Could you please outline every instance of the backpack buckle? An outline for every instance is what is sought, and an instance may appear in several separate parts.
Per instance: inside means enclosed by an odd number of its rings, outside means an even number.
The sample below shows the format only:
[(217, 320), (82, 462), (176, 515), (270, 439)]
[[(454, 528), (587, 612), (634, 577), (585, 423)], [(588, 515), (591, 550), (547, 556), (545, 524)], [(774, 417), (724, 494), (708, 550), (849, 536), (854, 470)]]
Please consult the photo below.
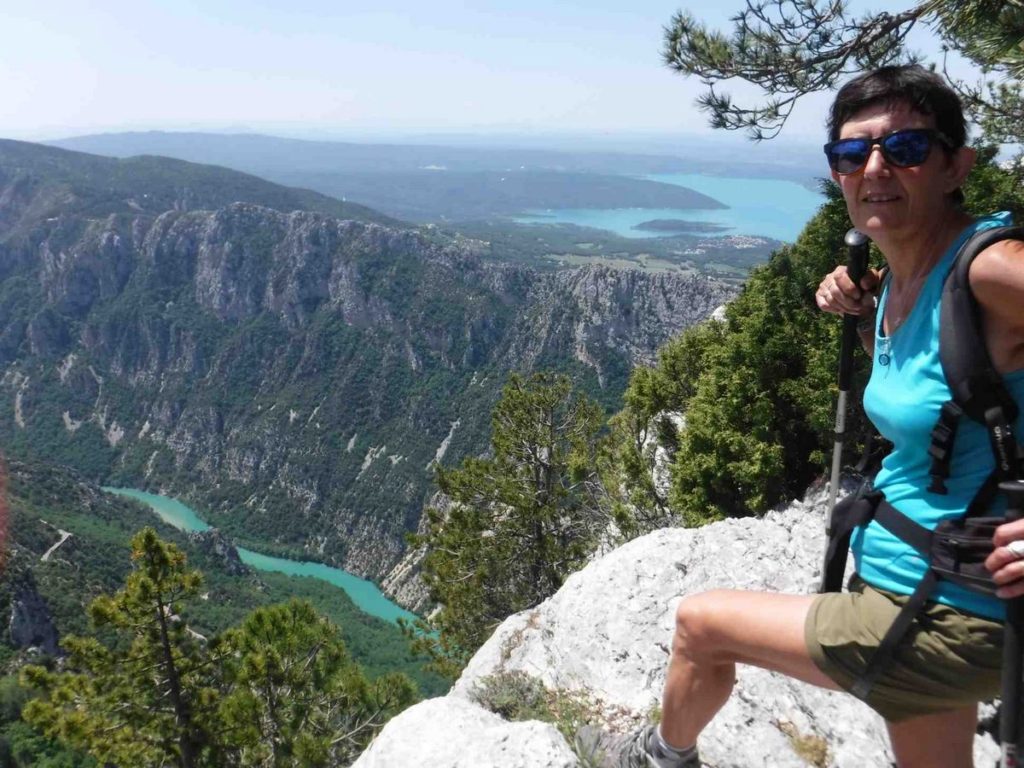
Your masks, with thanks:
[(930, 469), (931, 483), (928, 488), (928, 492), (944, 495), (948, 494), (948, 489), (945, 484), (945, 480), (949, 477), (953, 448), (959, 421), (965, 410), (955, 402), (950, 400), (942, 405), (939, 418), (931, 433), (931, 443), (928, 449), (928, 453), (932, 460)]

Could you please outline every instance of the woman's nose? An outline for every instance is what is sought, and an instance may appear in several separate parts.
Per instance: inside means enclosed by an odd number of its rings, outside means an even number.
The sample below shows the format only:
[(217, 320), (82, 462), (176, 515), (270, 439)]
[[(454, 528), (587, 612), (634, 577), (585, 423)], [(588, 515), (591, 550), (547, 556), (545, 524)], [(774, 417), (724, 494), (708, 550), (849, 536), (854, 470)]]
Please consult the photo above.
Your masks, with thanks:
[(864, 167), (864, 175), (868, 177), (876, 177), (881, 174), (889, 172), (889, 166), (885, 159), (880, 146), (876, 144), (870, 148), (868, 157)]

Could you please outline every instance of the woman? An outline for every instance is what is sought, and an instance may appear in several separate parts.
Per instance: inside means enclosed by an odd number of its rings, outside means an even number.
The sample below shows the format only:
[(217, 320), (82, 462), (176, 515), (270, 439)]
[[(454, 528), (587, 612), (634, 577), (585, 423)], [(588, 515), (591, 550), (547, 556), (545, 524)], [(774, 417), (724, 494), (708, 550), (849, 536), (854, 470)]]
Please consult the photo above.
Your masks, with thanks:
[[(839, 92), (830, 113), (828, 154), (833, 178), (842, 190), (852, 223), (876, 243), (892, 271), (887, 290), (877, 298), (878, 275), (870, 272), (857, 287), (840, 267), (823, 280), (815, 297), (824, 312), (860, 314), (864, 345), (876, 355), (865, 399), (868, 415), (895, 446), (875, 481), (898, 510), (932, 527), (942, 517), (961, 515), (976, 479), (994, 466), (984, 430), (974, 423), (960, 425), (949, 495), (929, 498), (927, 437), (949, 392), (938, 363), (938, 302), (944, 272), (960, 244), (976, 229), (1009, 223), (1006, 215), (974, 219), (961, 209), (961, 187), (975, 160), (975, 152), (966, 146), (966, 125), (956, 94), (935, 74), (917, 66), (883, 68), (854, 79)], [(606, 751), (606, 765), (697, 768), (696, 738), (730, 696), (737, 662), (771, 669), (834, 690), (849, 690), (926, 568), (920, 557), (873, 522), (855, 535), (852, 548), (859, 576), (848, 593), (802, 596), (719, 590), (685, 598), (677, 608), (674, 642), (663, 697), (662, 721)], [(999, 694), (1003, 605), (999, 599), (941, 586), (900, 644), (900, 650), (864, 700), (885, 719), (899, 768), (964, 768), (971, 765), (978, 702)], [(984, 333), (990, 354), (1018, 403), (1024, 399), (1024, 242), (1002, 241), (978, 255), (970, 271), (971, 285), (982, 309)], [(1024, 522), (1001, 525), (994, 538), (996, 548), (986, 562), (1004, 598), (1024, 595), (1024, 565), (1005, 546), (1024, 537)], [(1024, 415), (1017, 420), (1018, 434), (1024, 433)]]

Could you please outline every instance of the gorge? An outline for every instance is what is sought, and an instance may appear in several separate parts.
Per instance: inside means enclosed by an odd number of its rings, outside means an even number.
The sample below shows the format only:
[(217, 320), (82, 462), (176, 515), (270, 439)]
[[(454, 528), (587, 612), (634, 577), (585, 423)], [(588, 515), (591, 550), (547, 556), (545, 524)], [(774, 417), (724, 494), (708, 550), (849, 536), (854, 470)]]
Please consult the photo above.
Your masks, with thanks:
[(11, 455), (67, 464), (94, 481), (166, 492), (209, 509), (212, 522), (241, 544), (275, 554), (319, 560), (373, 580), (384, 580), (405, 552), (404, 535), (418, 526), (436, 462), (453, 463), (485, 449), (490, 410), (509, 372), (550, 368), (569, 372), (607, 407), (614, 406), (633, 364), (652, 361), (659, 346), (683, 328), (707, 316), (737, 290), (707, 277), (617, 270), (601, 267), (541, 272), (488, 259), (488, 243), (403, 226), (360, 206), (270, 184), (244, 174), (160, 158), (108, 159), (16, 142), (0, 142), (0, 391), (7, 407), (0, 411), (0, 436)]

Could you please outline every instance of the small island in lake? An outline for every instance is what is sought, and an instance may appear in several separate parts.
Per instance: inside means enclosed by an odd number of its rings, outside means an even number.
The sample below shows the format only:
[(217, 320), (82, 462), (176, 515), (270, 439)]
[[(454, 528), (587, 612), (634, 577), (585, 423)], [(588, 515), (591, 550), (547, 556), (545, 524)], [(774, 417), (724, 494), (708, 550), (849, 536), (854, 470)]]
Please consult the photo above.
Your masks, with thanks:
[(724, 232), (732, 228), (728, 226), (709, 222), (689, 221), (680, 219), (653, 219), (634, 225), (631, 229), (643, 231), (674, 233), (686, 232), (691, 233), (715, 233)]

